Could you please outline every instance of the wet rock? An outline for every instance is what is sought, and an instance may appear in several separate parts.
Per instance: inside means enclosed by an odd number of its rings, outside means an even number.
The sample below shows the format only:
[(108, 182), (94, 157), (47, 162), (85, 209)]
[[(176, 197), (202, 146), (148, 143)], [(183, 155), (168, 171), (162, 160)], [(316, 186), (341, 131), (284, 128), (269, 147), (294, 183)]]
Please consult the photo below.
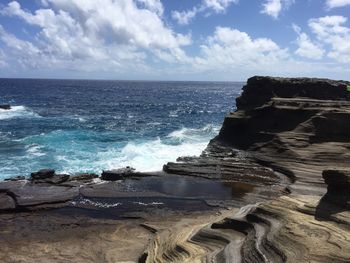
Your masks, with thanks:
[(106, 171), (103, 171), (101, 175), (101, 179), (107, 181), (113, 181), (125, 179), (125, 178), (134, 176), (135, 174), (135, 169), (131, 167), (127, 166), (127, 167), (119, 169), (110, 170)]
[(231, 181), (248, 182), (253, 182), (261, 184), (274, 184), (280, 181), (279, 177), (275, 174), (273, 170), (260, 165), (248, 158), (242, 153), (236, 152), (232, 155), (232, 150), (229, 146), (221, 144), (219, 141), (212, 141), (209, 145), (204, 153), (199, 157), (182, 158), (177, 160), (177, 162), (170, 162), (163, 166), (163, 171), (170, 174), (184, 175), (212, 179), (218, 179)]
[(0, 105), (0, 109), (5, 110), (10, 110), (11, 108), (12, 107), (8, 104), (2, 104), (4, 105)]
[(100, 177), (96, 174), (90, 173), (86, 173), (82, 174), (79, 174), (71, 177), (70, 180), (71, 181), (90, 181), (94, 179)]
[(14, 199), (6, 193), (0, 193), (0, 213), (3, 210), (12, 210), (16, 208), (16, 204)]
[(51, 169), (42, 169), (37, 172), (31, 173), (31, 178), (34, 180), (41, 179), (45, 179), (53, 177), (55, 173), (55, 170)]
[(58, 204), (65, 205), (66, 202), (71, 200), (75, 197), (78, 196), (79, 192), (78, 188), (65, 187), (52, 185), (47, 186), (35, 185), (28, 184), (20, 188), (11, 189), (11, 192), (17, 196), (17, 201), (19, 206), (23, 208), (30, 208), (35, 209), (35, 206), (41, 205), (41, 208), (45, 208), (45, 204), (48, 208), (52, 204)]
[(176, 160), (176, 162), (191, 162), (196, 160), (198, 158), (195, 156), (180, 156), (182, 157), (178, 157)]
[(14, 181), (25, 180), (25, 176), (17, 176), (13, 177), (4, 179), (6, 181)]
[(42, 179), (37, 179), (33, 180), (33, 183), (39, 183), (56, 184), (60, 184), (66, 182), (70, 177), (70, 175), (66, 174), (54, 174), (53, 176), (48, 178)]

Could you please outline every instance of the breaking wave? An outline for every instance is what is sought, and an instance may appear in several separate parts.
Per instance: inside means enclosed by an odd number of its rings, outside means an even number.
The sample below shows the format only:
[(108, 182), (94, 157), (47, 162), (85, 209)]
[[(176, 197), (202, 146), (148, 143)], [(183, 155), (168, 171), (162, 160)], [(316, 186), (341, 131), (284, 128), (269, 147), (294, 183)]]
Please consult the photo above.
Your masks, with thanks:
[(41, 117), (36, 113), (23, 106), (12, 106), (10, 110), (6, 110), (0, 109), (0, 120), (3, 120), (17, 118), (26, 118)]

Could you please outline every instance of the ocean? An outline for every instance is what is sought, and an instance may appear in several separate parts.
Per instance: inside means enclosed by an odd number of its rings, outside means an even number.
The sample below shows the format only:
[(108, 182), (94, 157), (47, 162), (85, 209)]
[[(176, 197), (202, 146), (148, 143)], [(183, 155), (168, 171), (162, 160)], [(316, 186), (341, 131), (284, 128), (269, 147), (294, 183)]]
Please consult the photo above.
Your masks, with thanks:
[(226, 114), (235, 109), (235, 99), (240, 93), (244, 83), (232, 82), (173, 82), (127, 81), (70, 80), (0, 79), (0, 104), (12, 104), (12, 110), (0, 110), (0, 180), (12, 176), (23, 175), (27, 176), (32, 172), (44, 168), (52, 168), (59, 172), (71, 174), (85, 172), (101, 173), (102, 170), (131, 166), (140, 171), (149, 172), (161, 170), (165, 163), (176, 160), (180, 156), (190, 156), (199, 155), (211, 139), (217, 135)]

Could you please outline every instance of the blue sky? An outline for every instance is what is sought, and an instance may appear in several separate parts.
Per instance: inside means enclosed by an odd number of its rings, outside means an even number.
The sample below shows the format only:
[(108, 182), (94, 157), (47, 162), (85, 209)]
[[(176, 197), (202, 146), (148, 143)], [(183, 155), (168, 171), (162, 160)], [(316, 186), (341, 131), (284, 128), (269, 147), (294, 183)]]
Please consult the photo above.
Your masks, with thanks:
[(162, 80), (224, 80), (241, 81), (253, 75), (296, 76), (323, 77), (350, 80), (350, 0), (98, 0), (44, 0), (8, 1), (0, 0), (0, 77), (63, 78)]

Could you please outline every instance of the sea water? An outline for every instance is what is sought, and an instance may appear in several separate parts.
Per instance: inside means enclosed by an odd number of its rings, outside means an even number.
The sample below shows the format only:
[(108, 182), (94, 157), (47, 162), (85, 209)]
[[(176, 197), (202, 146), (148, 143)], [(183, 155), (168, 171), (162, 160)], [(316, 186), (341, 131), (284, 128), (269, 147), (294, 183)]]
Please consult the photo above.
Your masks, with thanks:
[(42, 168), (52, 168), (59, 172), (66, 173), (92, 172), (99, 173), (103, 170), (131, 166), (140, 171), (159, 171), (165, 163), (176, 160), (180, 156), (197, 156), (204, 150), (210, 139), (217, 135), (226, 114), (235, 108), (235, 99), (239, 94), (244, 83), (230, 82), (175, 82), (59, 80), (9, 79), (0, 79), (0, 104), (12, 104), (12, 110), (0, 110), (0, 179), (20, 175), (28, 175), (32, 172)]

